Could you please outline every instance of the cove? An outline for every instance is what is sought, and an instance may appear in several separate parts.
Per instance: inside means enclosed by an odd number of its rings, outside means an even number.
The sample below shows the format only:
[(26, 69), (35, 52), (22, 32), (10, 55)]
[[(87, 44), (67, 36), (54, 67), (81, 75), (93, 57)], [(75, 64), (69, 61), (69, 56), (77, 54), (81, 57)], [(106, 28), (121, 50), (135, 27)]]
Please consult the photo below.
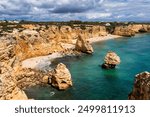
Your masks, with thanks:
[[(41, 100), (124, 100), (128, 99), (128, 95), (131, 91), (133, 86), (134, 80), (134, 76), (139, 73), (145, 71), (149, 71), (150, 69), (150, 34), (140, 34), (133, 37), (124, 37), (116, 39), (98, 42), (92, 44), (94, 49), (94, 54), (92, 55), (86, 55), (79, 57), (75, 57), (63, 58), (55, 61), (56, 63), (59, 62), (65, 63), (71, 73), (73, 82), (73, 87), (72, 87), (65, 91), (59, 91), (49, 86), (37, 86), (31, 87), (25, 90), (26, 93), (29, 99), (30, 98)], [(103, 62), (104, 57), (109, 50), (111, 50), (115, 52), (120, 56), (121, 60), (121, 64), (116, 67), (116, 69), (109, 70), (105, 70), (100, 67), (100, 66)]]

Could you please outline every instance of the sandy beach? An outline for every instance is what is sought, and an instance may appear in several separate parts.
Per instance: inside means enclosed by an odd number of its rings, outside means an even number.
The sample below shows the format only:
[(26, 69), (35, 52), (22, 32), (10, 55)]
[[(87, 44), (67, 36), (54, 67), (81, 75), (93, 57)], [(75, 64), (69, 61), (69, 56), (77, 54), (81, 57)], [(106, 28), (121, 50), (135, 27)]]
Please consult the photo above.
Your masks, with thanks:
[[(57, 53), (59, 52), (55, 53), (54, 53), (50, 55), (36, 57), (27, 59), (23, 61), (22, 62), (22, 68), (28, 68), (40, 70), (49, 70), (52, 68), (50, 67), (52, 60), (53, 60), (57, 58), (60, 58), (65, 56), (61, 53)], [(111, 39), (113, 39), (121, 37), (121, 36), (116, 35), (112, 35), (108, 34), (110, 35), (100, 37), (90, 38), (87, 40), (91, 43), (93, 43), (101, 41), (105, 41)], [(65, 44), (64, 42), (62, 46), (64, 46), (66, 50), (67, 48), (70, 49), (74, 49), (75, 47), (75, 43), (73, 44)]]
[(29, 68), (39, 70), (49, 70), (52, 68), (50, 67), (52, 60), (53, 60), (57, 58), (60, 58), (64, 56), (60, 53), (53, 53), (53, 54), (45, 56), (41, 56), (28, 59), (27, 59), (23, 61), (22, 62), (22, 68)]
[(87, 40), (91, 43), (102, 41), (104, 41), (112, 39), (120, 38), (122, 36), (117, 35), (113, 35), (109, 34), (107, 36), (103, 36), (99, 37), (90, 38)]

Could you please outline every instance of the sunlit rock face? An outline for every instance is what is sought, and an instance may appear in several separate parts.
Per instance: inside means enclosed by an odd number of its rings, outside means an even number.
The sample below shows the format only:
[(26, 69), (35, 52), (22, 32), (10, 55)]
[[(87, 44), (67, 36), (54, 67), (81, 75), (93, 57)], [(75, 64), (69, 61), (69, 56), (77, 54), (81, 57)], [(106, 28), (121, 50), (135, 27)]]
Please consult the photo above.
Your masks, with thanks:
[(105, 36), (109, 33), (106, 31), (106, 27), (104, 26), (93, 26), (92, 29), (92, 36), (94, 37)]
[(115, 26), (115, 28), (113, 34), (123, 36), (127, 36), (128, 37), (133, 36), (137, 33), (141, 33), (150, 32), (150, 25), (148, 24), (132, 24), (123, 26), (122, 25), (120, 26)]
[(52, 73), (52, 76), (49, 82), (52, 86), (60, 90), (64, 90), (72, 86), (72, 81), (70, 72), (67, 68), (66, 65), (65, 65), (62, 63), (58, 64), (57, 66)]
[(135, 80), (132, 92), (129, 94), (128, 98), (132, 100), (150, 100), (150, 72), (143, 72), (139, 74), (138, 73), (135, 77)]
[(75, 48), (77, 51), (80, 51), (84, 53), (92, 54), (93, 52), (93, 48), (88, 41), (87, 42), (84, 36), (84, 34), (80, 34), (78, 37)]
[(134, 36), (135, 35), (135, 31), (134, 31), (128, 26), (118, 26), (116, 27), (115, 28), (113, 33), (114, 35), (127, 36), (127, 37)]
[(104, 63), (102, 64), (102, 68), (107, 69), (112, 69), (116, 67), (116, 65), (120, 64), (121, 61), (120, 58), (115, 52), (109, 51), (106, 55), (104, 59)]

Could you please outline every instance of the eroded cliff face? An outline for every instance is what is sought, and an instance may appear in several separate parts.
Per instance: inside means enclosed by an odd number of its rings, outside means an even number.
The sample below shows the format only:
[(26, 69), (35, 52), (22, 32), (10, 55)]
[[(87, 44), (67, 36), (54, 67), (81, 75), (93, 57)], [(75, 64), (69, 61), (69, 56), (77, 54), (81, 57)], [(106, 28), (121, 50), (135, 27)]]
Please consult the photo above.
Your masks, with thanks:
[(144, 24), (129, 24), (131, 25), (120, 26), (116, 26), (114, 30), (113, 34), (123, 36), (130, 36), (128, 37), (133, 36), (137, 33), (146, 32), (150, 32), (150, 25)]
[(117, 26), (117, 28), (116, 26), (113, 34), (123, 36), (134, 36), (135, 34), (135, 32), (128, 26)]
[(4, 74), (6, 75), (1, 76), (0, 80), (1, 78), (1, 84), (0, 89), (1, 87), (0, 92), (0, 99), (3, 100), (27, 100), (28, 98), (23, 90), (20, 89), (17, 85), (17, 81), (11, 76), (7, 74), (8, 75)]
[(138, 73), (135, 77), (135, 80), (132, 92), (129, 94), (129, 99), (134, 100), (150, 100), (150, 72), (143, 72), (139, 74)]
[(108, 34), (106, 30), (106, 27), (104, 26), (93, 26), (92, 29), (92, 37), (106, 36)]
[[(78, 38), (79, 34), (83, 33), (85, 34), (84, 38), (87, 39), (94, 37), (102, 36), (106, 36), (108, 34), (105, 27), (103, 26), (97, 26), (87, 27), (84, 30), (78, 27), (71, 28), (70, 26), (63, 26), (59, 27), (54, 25), (43, 26), (35, 25), (23, 25), (24, 28), (26, 28), (22, 31), (15, 29), (11, 35), (11, 37), (15, 43), (13, 46), (14, 46), (14, 52), (19, 59), (22, 60), (33, 57), (37, 56), (46, 55), (56, 52), (64, 52), (69, 50), (70, 49), (74, 49), (76, 42)], [(67, 44), (68, 46), (70, 43), (70, 47), (67, 48)]]
[(93, 49), (93, 48), (88, 41), (84, 38), (85, 34), (80, 34), (78, 37), (75, 48), (75, 50), (83, 52), (83, 53), (92, 54), (94, 50)]
[[(87, 47), (91, 47), (90, 49), (93, 47), (88, 43), (87, 45), (86, 39), (97, 36), (107, 35), (107, 33), (105, 27), (95, 26), (91, 27), (87, 27), (84, 29), (82, 29), (78, 27), (71, 28), (70, 26), (65, 26), (65, 25), (60, 27), (55, 25), (47, 25), (27, 24), (23, 24), (18, 28), (14, 28), (11, 32), (7, 32), (3, 31), (3, 33), (0, 38), (0, 93), (0, 99), (28, 99), (23, 89), (27, 87), (33, 86), (39, 84), (45, 84), (49, 83), (50, 79), (53, 78), (51, 81), (53, 81), (52, 83), (53, 87), (55, 83), (59, 84), (57, 88), (60, 89), (65, 89), (72, 85), (72, 82), (67, 80), (72, 78), (68, 75), (68, 79), (63, 78), (62, 84), (58, 82), (62, 80), (60, 79), (57, 83), (57, 81), (60, 77), (54, 74), (52, 76), (51, 71), (49, 71), (45, 72), (27, 68), (22, 68), (21, 63), (24, 60), (28, 58), (47, 55), (57, 52), (64, 53), (74, 53), (76, 44), (78, 38), (81, 33), (84, 33), (84, 37), (81, 38), (86, 41), (82, 43), (84, 47), (85, 48), (80, 48), (80, 50), (78, 51), (84, 52), (88, 52), (92, 50), (87, 50), (90, 48), (84, 49)], [(65, 83), (64, 82), (66, 81), (65, 80), (69, 82)], [(67, 69), (66, 67), (65, 70)]]
[(64, 90), (72, 86), (73, 85), (71, 77), (71, 73), (70, 72), (67, 68), (66, 65), (63, 64), (63, 63), (59, 63), (61, 64), (58, 64), (54, 70), (52, 72), (51, 78), (49, 79), (49, 83), (54, 87), (59, 89), (60, 90)]
[(16, 57), (13, 48), (14, 50), (14, 45), (12, 45), (16, 42), (12, 40), (14, 39), (12, 38), (8, 36), (7, 35), (7, 39), (3, 38), (0, 39), (0, 45), (1, 43), (0, 50), (0, 99), (14, 100), (15, 98), (15, 100), (18, 99), (16, 100), (23, 99), (28, 99), (26, 95), (23, 90), (20, 89), (17, 85), (17, 81), (15, 77), (13, 76), (15, 76), (15, 72), (13, 71), (17, 70), (19, 62)]

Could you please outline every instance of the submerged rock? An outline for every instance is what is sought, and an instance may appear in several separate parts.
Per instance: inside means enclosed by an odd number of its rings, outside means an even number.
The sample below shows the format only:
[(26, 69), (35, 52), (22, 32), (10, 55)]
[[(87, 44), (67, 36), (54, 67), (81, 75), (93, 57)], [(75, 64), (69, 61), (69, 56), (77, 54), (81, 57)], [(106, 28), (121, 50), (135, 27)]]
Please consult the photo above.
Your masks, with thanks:
[(61, 63), (59, 64), (58, 64), (56, 68), (53, 70), (52, 75), (52, 76), (49, 82), (50, 82), (52, 86), (59, 89), (60, 90), (64, 90), (70, 87), (71, 85), (72, 87), (72, 82), (71, 75), (69, 71), (66, 67), (67, 66), (62, 63)]
[(102, 68), (109, 69), (115, 68), (116, 65), (120, 64), (120, 57), (114, 52), (111, 51), (107, 53), (104, 59), (104, 63), (102, 64)]
[(131, 100), (150, 100), (150, 72), (143, 72), (141, 73), (136, 75), (135, 78), (134, 86), (132, 91), (129, 95), (128, 98)]
[(78, 37), (78, 39), (76, 43), (75, 50), (80, 51), (84, 53), (88, 53), (89, 54), (93, 53), (93, 48), (88, 41), (85, 40), (87, 39), (85, 39), (83, 34), (80, 34)]

